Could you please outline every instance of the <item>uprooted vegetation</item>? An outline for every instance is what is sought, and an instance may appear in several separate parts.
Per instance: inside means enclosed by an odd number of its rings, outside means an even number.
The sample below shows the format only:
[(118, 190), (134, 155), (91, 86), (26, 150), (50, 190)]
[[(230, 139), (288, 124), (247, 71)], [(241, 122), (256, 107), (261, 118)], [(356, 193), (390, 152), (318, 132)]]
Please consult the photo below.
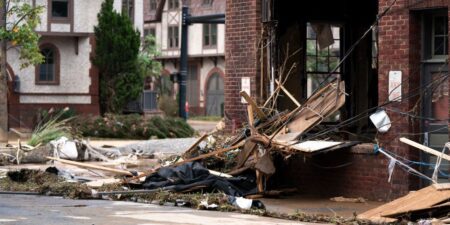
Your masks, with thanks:
[(42, 194), (49, 195), (62, 196), (75, 199), (87, 199), (92, 198), (91, 191), (85, 184), (75, 183), (69, 182), (65, 182), (64, 179), (52, 173), (36, 170), (22, 169), (18, 171), (9, 171), (6, 177), (0, 179), (0, 190), (4, 191), (19, 192), (36, 192)]
[(72, 128), (68, 124), (73, 118), (73, 111), (70, 111), (69, 108), (65, 108), (58, 110), (51, 109), (48, 111), (44, 111), (40, 112), (40, 117), (41, 117), (39, 122), (33, 131), (32, 135), (30, 139), (27, 143), (32, 146), (36, 146), (42, 144), (46, 144), (53, 140), (57, 139), (64, 136), (70, 138), (72, 135)]

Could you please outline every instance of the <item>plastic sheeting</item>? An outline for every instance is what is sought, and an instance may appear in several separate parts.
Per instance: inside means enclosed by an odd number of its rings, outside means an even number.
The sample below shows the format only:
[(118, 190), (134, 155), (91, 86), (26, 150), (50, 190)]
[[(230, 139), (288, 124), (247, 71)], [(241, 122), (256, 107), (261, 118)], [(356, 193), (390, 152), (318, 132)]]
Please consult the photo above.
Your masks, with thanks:
[(185, 191), (197, 187), (205, 187), (204, 189), (211, 191), (220, 191), (232, 196), (243, 196), (257, 193), (255, 178), (250, 176), (246, 177), (242, 176), (229, 178), (220, 177), (209, 173), (208, 169), (204, 168), (199, 162), (191, 162), (175, 167), (166, 167), (162, 168), (157, 172), (147, 177), (142, 185), (147, 189), (165, 188), (163, 189), (179, 192)]

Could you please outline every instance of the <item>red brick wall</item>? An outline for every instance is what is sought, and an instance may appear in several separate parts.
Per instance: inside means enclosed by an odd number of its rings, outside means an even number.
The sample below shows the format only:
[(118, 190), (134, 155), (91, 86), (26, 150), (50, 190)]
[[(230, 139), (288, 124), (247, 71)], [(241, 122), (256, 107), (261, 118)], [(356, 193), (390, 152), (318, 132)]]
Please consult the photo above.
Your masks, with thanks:
[[(246, 109), (245, 105), (241, 103), (239, 93), (241, 89), (241, 77), (251, 77), (251, 96), (254, 97), (258, 89), (257, 83), (259, 75), (257, 43), (261, 33), (261, 20), (260, 18), (261, 0), (226, 0), (226, 41), (225, 45), (226, 69), (226, 74), (224, 82), (225, 94), (225, 113), (235, 120), (238, 125), (246, 120)], [(232, 124), (228, 122), (226, 130), (231, 131)]]
[[(398, 1), (387, 15), (382, 18), (379, 24), (379, 72), (378, 76), (379, 82), (379, 105), (384, 104), (388, 99), (389, 71), (394, 70), (398, 70), (402, 71), (402, 95), (404, 96), (412, 89), (418, 86), (419, 84), (414, 77), (420, 74), (415, 74), (410, 65), (410, 48), (409, 44), (410, 36), (410, 14), (408, 9), (404, 7), (404, 1)], [(411, 149), (406, 145), (398, 141), (398, 133), (410, 133), (411, 130), (408, 118), (397, 113), (388, 112), (393, 125), (387, 134), (380, 134), (378, 137), (380, 141), (380, 146), (399, 155), (407, 158), (411, 158)], [(396, 173), (400, 173), (401, 175), (393, 178), (391, 188), (400, 195), (406, 194), (409, 190), (410, 183), (410, 179), (404, 179), (409, 176), (402, 170), (396, 168)], [(407, 112), (413, 103), (413, 99), (404, 99), (398, 103), (391, 104), (387, 107)], [(392, 2), (386, 0), (379, 0), (379, 11), (381, 12)], [(381, 159), (385, 161), (388, 159)]]
[(62, 109), (68, 107), (73, 110), (74, 110), (77, 115), (99, 115), (99, 109), (98, 105), (92, 104), (20, 104), (15, 106), (10, 110), (9, 121), (9, 127), (33, 129), (37, 123), (38, 113), (42, 110), (48, 110), (53, 107), (55, 110)]
[[(310, 157), (305, 157), (298, 155), (288, 160), (281, 160), (277, 168), (277, 173), (273, 177), (271, 182), (275, 183), (275, 186), (293, 186), (297, 187), (300, 193), (312, 194), (324, 197), (346, 196), (347, 197), (362, 197), (372, 200), (387, 200), (396, 198), (399, 195), (394, 187), (398, 184), (391, 185), (388, 181), (387, 169), (388, 163), (383, 155), (375, 155), (371, 149), (366, 149), (360, 153), (351, 152), (348, 150), (340, 150)], [(402, 174), (396, 170), (393, 175), (393, 179), (402, 178)]]
[[(402, 94), (405, 96), (416, 91), (415, 89), (420, 86), (420, 65), (421, 43), (420, 16), (413, 10), (440, 7), (448, 7), (449, 1), (433, 0), (427, 1), (399, 0), (388, 14), (379, 22), (379, 103), (380, 105), (386, 102), (388, 98), (388, 74), (390, 70), (402, 70)], [(420, 132), (419, 122), (408, 117), (394, 112), (388, 112), (393, 125), (389, 132), (378, 136), (378, 140), (380, 140), (380, 146), (388, 149), (398, 155), (414, 160), (419, 159), (419, 151), (409, 147), (398, 140), (402, 133), (416, 133)], [(397, 169), (398, 173), (402, 173), (404, 176), (397, 176), (398, 179), (394, 179), (392, 187), (397, 194), (406, 194), (409, 190), (417, 188), (419, 183), (417, 177), (407, 176), (406, 172)], [(419, 107), (417, 113), (420, 113), (419, 96), (405, 99), (400, 103), (391, 104), (387, 107), (404, 112), (410, 112), (415, 106)], [(379, 0), (380, 12), (386, 8), (392, 1), (389, 0)], [(408, 137), (415, 140), (421, 136)]]

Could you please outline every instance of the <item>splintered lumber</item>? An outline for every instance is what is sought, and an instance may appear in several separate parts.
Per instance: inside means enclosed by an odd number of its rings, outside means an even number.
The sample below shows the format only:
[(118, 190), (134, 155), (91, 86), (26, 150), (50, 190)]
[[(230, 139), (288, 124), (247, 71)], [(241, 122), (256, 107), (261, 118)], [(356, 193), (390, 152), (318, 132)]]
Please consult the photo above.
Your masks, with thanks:
[(249, 126), (253, 126), (254, 124), (253, 109), (251, 105), (249, 105), (247, 106), (248, 120)]
[[(205, 154), (199, 156), (175, 163), (175, 164), (169, 166), (178, 166), (188, 162), (196, 161), (202, 159), (210, 157), (215, 155), (224, 153), (238, 148), (243, 146), (243, 144), (238, 144), (227, 148), (219, 149), (215, 151)], [(133, 180), (134, 179), (143, 177), (148, 176), (156, 172), (163, 167), (160, 167), (162, 166), (155, 168), (145, 173), (139, 175), (131, 179)]]
[(446, 160), (449, 161), (450, 161), (450, 156), (446, 154), (440, 152), (428, 147), (413, 141), (403, 137), (399, 139), (399, 140), (404, 143), (419, 149), (423, 151), (441, 158)]
[[(343, 80), (339, 84), (339, 89), (337, 84), (333, 82), (327, 85), (311, 96), (304, 105), (301, 106), (298, 112), (295, 116), (287, 125), (290, 133), (282, 135), (277, 135), (275, 138), (276, 141), (281, 143), (295, 140), (307, 130), (323, 121), (323, 120), (337, 111), (344, 105), (345, 101), (345, 93), (342, 91), (345, 90), (345, 84)], [(336, 95), (338, 97), (336, 100)]]
[[(263, 182), (263, 175), (259, 169), (257, 168), (255, 168), (257, 188), (260, 193), (261, 193), (264, 191)], [(253, 111), (251, 106), (249, 104), (248, 107), (248, 111), (247, 109), (248, 115), (248, 119), (251, 132), (252, 135), (256, 133), (256, 131), (253, 126), (254, 122), (253, 121)], [(255, 161), (259, 161), (258, 152), (255, 147), (252, 152), (253, 152), (253, 157), (257, 160)]]
[(61, 159), (53, 157), (45, 157), (48, 159), (57, 161), (62, 163), (65, 164), (86, 168), (92, 169), (105, 171), (110, 172), (121, 175), (135, 176), (130, 172), (125, 170), (121, 170), (112, 168), (105, 167), (97, 165), (84, 163), (73, 161)]
[(256, 103), (245, 91), (241, 91), (240, 94), (247, 102), (248, 104), (252, 106), (253, 110), (256, 112), (257, 116), (261, 119), (265, 119), (266, 117), (265, 113), (260, 109)]
[(430, 208), (438, 204), (450, 199), (450, 190), (438, 190), (432, 185), (414, 192), (411, 192), (407, 195), (373, 209), (369, 210), (357, 216), (360, 219), (366, 219), (379, 222), (385, 220), (393, 220), (393, 218), (388, 218), (390, 217), (403, 214), (414, 211), (426, 209)]
[(256, 142), (254, 142), (250, 140), (246, 140), (244, 144), (243, 148), (238, 154), (236, 158), (237, 163), (235, 169), (237, 169), (243, 167), (245, 163), (251, 154), (253, 153), (257, 146)]
[(192, 146), (190, 146), (188, 150), (186, 150), (182, 157), (184, 159), (189, 156), (194, 149), (205, 139), (210, 135), (207, 134), (202, 135)]
[(205, 154), (192, 158), (184, 160), (176, 163), (172, 165), (175, 166), (181, 165), (185, 163), (195, 161), (206, 158), (219, 154), (220, 154), (236, 149), (242, 146), (242, 144), (238, 144), (230, 147), (221, 149)]
[(283, 92), (290, 98), (293, 103), (297, 105), (297, 107), (300, 107), (301, 105), (296, 99), (285, 87), (280, 84), (278, 80), (275, 79), (275, 81), (278, 86), (279, 87), (280, 87)]

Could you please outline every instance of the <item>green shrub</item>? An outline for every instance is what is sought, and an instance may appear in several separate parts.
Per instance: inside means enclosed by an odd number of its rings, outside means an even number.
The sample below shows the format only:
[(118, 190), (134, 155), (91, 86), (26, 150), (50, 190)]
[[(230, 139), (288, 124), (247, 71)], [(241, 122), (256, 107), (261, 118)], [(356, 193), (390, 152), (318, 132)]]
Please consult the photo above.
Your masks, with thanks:
[(165, 118), (159, 117), (153, 117), (149, 119), (144, 119), (144, 117), (138, 114), (120, 115), (107, 114), (103, 117), (78, 117), (71, 123), (81, 135), (85, 136), (107, 138), (132, 139), (148, 139), (153, 137), (162, 138), (180, 138), (193, 136), (194, 130), (182, 119), (169, 117)]

